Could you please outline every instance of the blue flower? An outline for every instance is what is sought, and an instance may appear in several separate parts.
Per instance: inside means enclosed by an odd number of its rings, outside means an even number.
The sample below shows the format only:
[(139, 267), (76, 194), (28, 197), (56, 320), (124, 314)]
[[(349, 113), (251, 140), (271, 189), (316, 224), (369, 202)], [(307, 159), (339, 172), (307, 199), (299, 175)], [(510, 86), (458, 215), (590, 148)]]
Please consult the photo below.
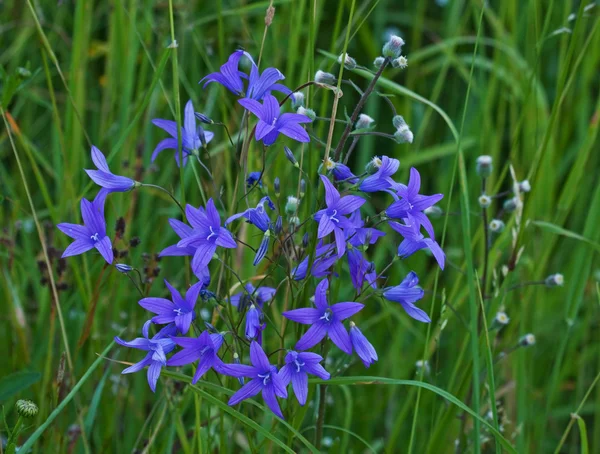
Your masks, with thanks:
[(433, 238), (434, 234), (433, 226), (428, 218), (422, 211), (432, 206), (443, 198), (443, 194), (438, 194), (427, 196), (419, 194), (421, 180), (419, 172), (414, 168), (410, 168), (410, 177), (408, 186), (398, 185), (397, 192), (401, 198), (390, 205), (386, 211), (387, 216), (400, 219), (407, 219), (410, 214), (417, 222), (423, 226), (429, 235)]
[(152, 318), (152, 322), (158, 324), (165, 324), (174, 322), (179, 332), (185, 335), (188, 331), (192, 322), (196, 317), (194, 307), (204, 284), (203, 282), (199, 282), (193, 285), (188, 289), (184, 299), (179, 293), (165, 278), (164, 282), (171, 293), (172, 297), (172, 301), (164, 298), (150, 297), (143, 298), (139, 302), (140, 306), (147, 310), (156, 314), (158, 314)]
[(377, 354), (373, 346), (363, 334), (360, 329), (356, 326), (354, 322), (350, 321), (350, 338), (355, 351), (363, 363), (367, 368), (374, 362), (378, 360)]
[(380, 157), (382, 158), (376, 157), (370, 162), (370, 166), (376, 169), (375, 173), (365, 178), (358, 188), (364, 192), (372, 192), (381, 191), (392, 188), (395, 188), (397, 184), (391, 177), (398, 170), (400, 163), (397, 159), (390, 158), (386, 156)]
[(141, 350), (148, 352), (146, 356), (139, 362), (123, 370), (121, 374), (127, 374), (136, 372), (148, 365), (147, 377), (148, 383), (152, 391), (155, 392), (157, 382), (161, 372), (162, 367), (166, 366), (167, 362), (166, 354), (174, 349), (175, 344), (171, 338), (167, 337), (170, 327), (168, 326), (155, 335), (152, 339), (148, 338), (151, 321), (147, 321), (144, 325), (142, 330), (143, 338), (137, 338), (130, 342), (125, 341), (118, 337), (113, 338), (120, 345)]
[(345, 230), (347, 240), (353, 247), (359, 247), (368, 244), (375, 244), (378, 238), (385, 236), (387, 234), (380, 230), (373, 228), (365, 228), (361, 215), (360, 210), (356, 210), (351, 214), (349, 219), (352, 224), (352, 227)]
[(319, 240), (333, 232), (335, 236), (336, 244), (339, 257), (343, 256), (346, 246), (346, 237), (343, 229), (353, 228), (353, 224), (345, 216), (359, 209), (365, 202), (363, 198), (356, 196), (349, 195), (342, 198), (337, 190), (326, 176), (320, 176), (325, 188), (325, 199), (327, 208), (319, 211), (314, 215), (314, 219), (319, 222), (318, 231)]
[(285, 113), (281, 114), (279, 104), (274, 96), (268, 94), (264, 96), (262, 104), (254, 99), (245, 98), (238, 101), (242, 106), (257, 116), (259, 120), (256, 126), (255, 138), (258, 142), (262, 140), (265, 146), (270, 146), (275, 142), (280, 133), (285, 135), (299, 142), (309, 142), (310, 138), (307, 132), (299, 125), (302, 123), (309, 123), (313, 120), (304, 115), (293, 113)]
[(328, 172), (330, 172), (333, 176), (335, 181), (342, 181), (354, 184), (358, 182), (359, 178), (351, 172), (350, 168), (346, 165), (335, 161), (328, 157), (328, 160), (324, 163)]
[(323, 367), (320, 363), (323, 359), (320, 355), (310, 352), (303, 352), (289, 351), (285, 358), (285, 365), (279, 370), (279, 375), (285, 387), (291, 382), (294, 393), (301, 406), (305, 405), (308, 393), (308, 374), (314, 375), (324, 380), (328, 380), (331, 376)]
[(113, 192), (125, 192), (133, 189), (136, 184), (135, 180), (123, 176), (119, 176), (112, 173), (109, 168), (105, 157), (97, 147), (92, 146), (91, 151), (92, 160), (98, 170), (91, 170), (85, 169), (85, 171), (91, 179), (108, 193)]
[(422, 249), (429, 249), (438, 263), (441, 269), (444, 270), (445, 258), (445, 254), (437, 242), (433, 239), (424, 237), (420, 232), (421, 224), (413, 217), (409, 214), (406, 219), (407, 224), (402, 224), (394, 222), (389, 222), (390, 226), (405, 238), (398, 247), (398, 254), (401, 258), (405, 258)]
[(84, 225), (65, 223), (58, 224), (57, 228), (76, 241), (69, 245), (62, 255), (63, 258), (81, 254), (93, 248), (97, 249), (108, 264), (112, 264), (113, 258), (112, 242), (106, 233), (106, 224), (104, 216), (104, 198), (100, 196), (99, 200), (91, 202), (86, 199), (81, 199), (81, 212)]
[(290, 320), (303, 324), (312, 325), (295, 345), (296, 350), (306, 350), (312, 347), (318, 343), (327, 335), (337, 347), (348, 354), (352, 354), (352, 345), (349, 336), (342, 323), (342, 321), (350, 317), (360, 311), (364, 306), (363, 304), (354, 302), (342, 302), (329, 306), (327, 299), (328, 280), (324, 279), (317, 286), (315, 293), (315, 304), (316, 308), (302, 308), (284, 312), (282, 315)]
[(377, 288), (376, 280), (377, 278), (377, 274), (373, 263), (366, 260), (358, 248), (350, 247), (347, 251), (347, 257), (352, 283), (355, 288), (360, 294), (365, 280), (368, 282), (370, 287)]
[(244, 212), (235, 214), (229, 217), (225, 222), (226, 225), (241, 217), (247, 218), (248, 222), (254, 225), (262, 231), (265, 232), (269, 229), (271, 222), (264, 206), (266, 203), (270, 209), (274, 211), (274, 204), (268, 196), (264, 196), (259, 202), (256, 207), (245, 210)]
[(212, 368), (219, 373), (223, 365), (222, 361), (217, 354), (223, 342), (223, 335), (216, 333), (210, 335), (208, 331), (204, 331), (198, 338), (182, 337), (173, 337), (172, 341), (183, 349), (172, 356), (167, 362), (167, 366), (180, 366), (192, 363), (199, 360), (199, 362), (192, 380), (192, 384), (196, 384), (202, 376)]
[(419, 279), (415, 272), (411, 271), (399, 285), (392, 287), (385, 288), (382, 295), (388, 300), (400, 303), (409, 316), (419, 321), (426, 323), (430, 323), (431, 321), (427, 314), (422, 310), (416, 307), (414, 303), (424, 297), (424, 291), (418, 285)]
[[(335, 251), (333, 244), (329, 244), (323, 245), (320, 240), (316, 250), (316, 257), (309, 272), (313, 277), (320, 278), (329, 275), (329, 271), (339, 258)], [(294, 280), (303, 280), (306, 276), (308, 272), (308, 267), (310, 258), (310, 254), (302, 260), (297, 266), (292, 269), (291, 274)]]
[(236, 294), (231, 297), (230, 303), (239, 310), (241, 310), (253, 303), (256, 303), (261, 309), (264, 304), (270, 301), (276, 293), (276, 288), (264, 287), (255, 288), (251, 282), (244, 285), (245, 292), (241, 292)]
[(261, 178), (262, 173), (260, 172), (252, 172), (248, 174), (248, 178), (246, 180), (247, 188), (250, 188), (256, 184), (257, 185), (262, 189), (263, 185)]
[[(191, 99), (186, 104), (184, 111), (184, 123), (182, 129), (182, 145), (183, 165), (185, 165), (190, 154), (197, 153), (198, 150), (203, 147), (213, 139), (214, 133), (205, 130), (201, 127), (196, 125), (196, 118), (194, 113), (194, 109)], [(157, 145), (152, 154), (151, 160), (153, 163), (159, 153), (166, 149), (178, 150), (178, 143), (177, 124), (175, 121), (162, 119), (153, 119), (152, 123), (170, 134), (171, 138), (164, 139)], [(175, 158), (178, 166), (180, 165), (179, 160), (179, 152), (175, 152)]]
[(230, 398), (228, 404), (232, 406), (244, 400), (254, 396), (262, 392), (262, 396), (265, 402), (274, 414), (283, 419), (283, 415), (277, 401), (277, 397), (287, 398), (287, 392), (286, 387), (277, 372), (277, 367), (270, 364), (267, 356), (257, 342), (253, 341), (250, 346), (250, 358), (253, 365), (231, 364), (225, 364), (221, 372), (226, 375), (237, 377), (247, 377), (252, 379), (247, 383)]

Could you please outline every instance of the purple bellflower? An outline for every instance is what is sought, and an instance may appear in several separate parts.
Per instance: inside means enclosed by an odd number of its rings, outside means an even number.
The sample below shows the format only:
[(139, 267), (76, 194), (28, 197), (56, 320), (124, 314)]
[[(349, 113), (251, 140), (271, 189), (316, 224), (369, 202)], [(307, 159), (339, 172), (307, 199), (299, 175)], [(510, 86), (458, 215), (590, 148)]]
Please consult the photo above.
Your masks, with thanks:
[(359, 178), (351, 172), (350, 168), (344, 164), (335, 161), (329, 158), (324, 164), (326, 167), (327, 171), (333, 175), (334, 181), (342, 181), (354, 184), (358, 182)]
[(421, 224), (413, 217), (409, 214), (406, 219), (407, 224), (402, 224), (394, 222), (389, 222), (390, 226), (405, 238), (398, 247), (398, 254), (401, 258), (405, 258), (422, 249), (429, 249), (438, 263), (441, 269), (444, 270), (445, 258), (445, 254), (437, 242), (430, 238), (426, 238), (420, 233)]
[(327, 207), (317, 212), (314, 216), (315, 221), (319, 222), (318, 231), (318, 238), (321, 239), (333, 232), (335, 236), (338, 257), (342, 257), (346, 248), (346, 237), (343, 229), (353, 228), (353, 224), (345, 216), (359, 209), (365, 203), (365, 199), (357, 196), (348, 195), (340, 198), (340, 194), (326, 176), (320, 175), (325, 188), (325, 199)]
[(266, 324), (261, 322), (261, 309), (256, 307), (254, 304), (251, 304), (246, 314), (245, 335), (248, 340), (255, 340), (262, 345), (262, 331), (266, 328)]
[(350, 246), (347, 251), (347, 257), (352, 283), (355, 288), (359, 293), (359, 295), (364, 283), (366, 280), (371, 288), (377, 288), (376, 278), (377, 280), (377, 274), (373, 263), (365, 259), (359, 249)]
[(354, 302), (342, 302), (329, 306), (327, 299), (327, 291), (329, 284), (326, 278), (317, 285), (315, 293), (315, 304), (316, 308), (302, 308), (284, 312), (282, 315), (290, 320), (303, 324), (312, 325), (296, 344), (295, 348), (298, 350), (306, 350), (312, 347), (318, 343), (327, 335), (337, 347), (348, 354), (352, 354), (352, 346), (350, 338), (342, 322), (344, 320), (359, 312), (364, 306), (363, 304)]
[(237, 245), (231, 233), (225, 228), (221, 226), (221, 222), (219, 214), (211, 197), (208, 201), (205, 210), (196, 209), (190, 206), (186, 206), (186, 215), (193, 229), (190, 235), (183, 238), (177, 243), (177, 247), (193, 247), (195, 250), (192, 262), (192, 269), (197, 273), (207, 267), (218, 247), (231, 248), (236, 248)]
[(247, 188), (251, 188), (252, 186), (256, 185), (260, 188), (264, 187), (263, 186), (262, 180), (261, 178), (262, 172), (250, 172), (247, 177), (246, 182)]
[(270, 364), (267, 356), (261, 347), (257, 342), (253, 341), (250, 346), (250, 357), (252, 365), (232, 364), (225, 364), (221, 373), (239, 378), (244, 377), (252, 379), (247, 383), (230, 398), (228, 404), (232, 406), (261, 392), (265, 402), (274, 414), (283, 419), (283, 415), (277, 401), (277, 397), (287, 398), (287, 392), (286, 387), (277, 371), (277, 367)]
[(381, 158), (377, 157), (373, 158), (370, 164), (376, 169), (376, 172), (363, 180), (359, 187), (360, 190), (364, 192), (373, 192), (382, 191), (390, 188), (394, 188), (398, 185), (391, 177), (398, 170), (400, 163), (397, 159), (390, 158), (386, 156), (382, 156)]
[(368, 368), (374, 362), (378, 360), (377, 354), (373, 346), (363, 334), (360, 329), (356, 326), (354, 322), (350, 321), (350, 338), (354, 349), (366, 368)]
[(414, 303), (424, 297), (424, 290), (418, 286), (419, 279), (415, 272), (411, 271), (399, 285), (392, 287), (384, 288), (383, 297), (389, 300), (400, 303), (409, 316), (419, 321), (426, 323), (430, 323), (431, 321), (427, 314), (422, 310), (416, 307)]
[(397, 192), (401, 199), (391, 204), (386, 211), (387, 216), (399, 219), (406, 219), (410, 214), (417, 222), (423, 226), (432, 239), (434, 236), (434, 230), (430, 221), (423, 211), (437, 203), (443, 198), (443, 194), (438, 194), (427, 196), (419, 194), (421, 181), (419, 172), (415, 168), (411, 168), (409, 183), (407, 187), (399, 186)]
[(251, 282), (244, 285), (246, 292), (241, 292), (231, 296), (230, 303), (240, 311), (251, 304), (255, 303), (261, 308), (272, 299), (276, 292), (276, 288), (266, 287), (261, 287), (255, 288)]
[[(183, 165), (185, 165), (190, 154), (197, 153), (199, 149), (203, 147), (213, 139), (214, 133), (205, 130), (201, 127), (196, 125), (196, 118), (194, 113), (194, 109), (191, 99), (186, 104), (184, 111), (184, 122), (182, 128), (182, 147)], [(151, 160), (153, 163), (159, 153), (166, 149), (172, 149), (176, 150), (175, 157), (177, 164), (180, 165), (179, 160), (178, 143), (177, 124), (175, 121), (162, 119), (153, 119), (152, 123), (170, 134), (171, 138), (164, 139), (157, 145), (152, 154)]]
[(112, 264), (113, 258), (112, 242), (106, 233), (106, 224), (104, 216), (104, 198), (100, 196), (99, 200), (91, 202), (86, 199), (81, 199), (81, 212), (84, 225), (65, 223), (58, 224), (57, 228), (76, 241), (69, 245), (62, 255), (63, 258), (81, 254), (93, 248), (97, 249), (108, 264)]
[(308, 374), (314, 375), (324, 380), (328, 380), (331, 376), (323, 367), (320, 363), (323, 359), (320, 355), (310, 352), (303, 352), (289, 351), (285, 358), (285, 364), (280, 370), (279, 375), (285, 387), (291, 382), (294, 393), (300, 405), (305, 405), (308, 393)]
[(115, 175), (110, 170), (105, 157), (101, 151), (96, 147), (92, 145), (91, 152), (92, 162), (96, 165), (97, 170), (89, 170), (85, 169), (85, 171), (92, 180), (101, 187), (103, 191), (107, 193), (114, 192), (125, 192), (132, 189), (137, 185), (136, 181), (127, 177)]
[(174, 350), (175, 344), (172, 339), (166, 336), (164, 328), (151, 339), (149, 337), (149, 327), (152, 321), (147, 321), (144, 325), (142, 330), (143, 338), (137, 338), (131, 341), (125, 341), (118, 337), (113, 338), (118, 344), (127, 347), (147, 351), (147, 355), (139, 362), (123, 370), (121, 374), (127, 374), (136, 372), (148, 365), (147, 377), (148, 383), (152, 391), (155, 392), (157, 383), (162, 367), (166, 366), (167, 362), (166, 354)]
[(357, 247), (370, 244), (375, 244), (378, 239), (386, 235), (386, 233), (380, 230), (373, 228), (365, 228), (363, 219), (362, 221), (360, 210), (355, 210), (350, 216), (350, 221), (352, 224), (352, 228), (345, 229), (347, 240), (352, 246)]
[(199, 282), (193, 285), (188, 289), (184, 299), (179, 293), (165, 278), (164, 282), (171, 293), (172, 297), (172, 301), (164, 298), (150, 297), (144, 298), (139, 301), (140, 306), (147, 310), (156, 314), (151, 320), (157, 324), (165, 324), (174, 322), (179, 332), (185, 335), (188, 331), (192, 322), (196, 317), (194, 308), (200, 292), (204, 286), (204, 282)]
[[(335, 252), (333, 243), (324, 245), (320, 241), (316, 250), (316, 258), (311, 267), (310, 273), (313, 277), (320, 278), (329, 275), (331, 267), (336, 263), (339, 258)], [(304, 280), (308, 272), (310, 256), (306, 256), (296, 267), (292, 269), (291, 274), (294, 280)]]
[(256, 126), (255, 138), (258, 142), (262, 140), (265, 146), (270, 146), (275, 142), (280, 133), (285, 135), (299, 142), (310, 142), (310, 138), (307, 132), (299, 125), (302, 123), (310, 123), (312, 120), (305, 115), (293, 113), (280, 113), (280, 107), (278, 101), (274, 96), (268, 94), (264, 96), (263, 104), (253, 99), (245, 98), (238, 101), (242, 106), (257, 116), (259, 120)]
[(167, 366), (180, 366), (192, 363), (199, 360), (198, 365), (192, 380), (192, 384), (196, 384), (202, 376), (212, 368), (219, 373), (223, 363), (217, 354), (223, 342), (223, 335), (216, 333), (210, 335), (208, 331), (204, 331), (198, 338), (182, 337), (173, 337), (172, 341), (183, 349), (172, 356), (167, 362)]
[[(219, 72), (212, 73), (203, 78), (200, 83), (204, 82), (203, 89), (211, 82), (216, 82), (220, 84), (236, 95), (240, 96), (244, 95), (244, 79), (248, 79), (248, 85), (246, 97), (256, 100), (261, 100), (267, 94), (274, 90), (288, 94), (292, 91), (277, 82), (286, 78), (277, 68), (266, 68), (261, 75), (257, 66), (249, 53), (242, 50), (237, 50), (231, 54), (227, 62), (221, 67)], [(251, 64), (251, 69), (249, 77), (239, 69), (239, 62), (243, 55), (247, 57)]]
[(262, 231), (265, 232), (269, 229), (271, 222), (264, 206), (266, 203), (270, 209), (274, 211), (275, 207), (269, 196), (264, 196), (259, 202), (255, 208), (250, 208), (241, 213), (234, 214), (225, 221), (225, 226), (237, 219), (244, 217), (250, 223), (254, 225)]

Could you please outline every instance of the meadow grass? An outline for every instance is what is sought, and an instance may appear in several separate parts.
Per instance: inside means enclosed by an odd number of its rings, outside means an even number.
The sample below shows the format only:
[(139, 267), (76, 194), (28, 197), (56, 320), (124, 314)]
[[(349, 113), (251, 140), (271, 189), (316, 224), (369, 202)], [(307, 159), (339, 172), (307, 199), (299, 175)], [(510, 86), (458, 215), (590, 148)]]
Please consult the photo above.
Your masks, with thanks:
[[(600, 263), (600, 144), (597, 137), (600, 111), (600, 41), (598, 8), (573, 0), (508, 0), (496, 1), (464, 0), (405, 2), (386, 0), (274, 0), (275, 18), (267, 29), (264, 20), (269, 1), (216, 0), (208, 2), (117, 0), (112, 2), (4, 0), (0, 12), (1, 115), (0, 142), (1, 233), (0, 280), (4, 304), (0, 321), (0, 398), (7, 430), (16, 424), (15, 400), (24, 397), (36, 402), (40, 411), (20, 440), (36, 452), (318, 452), (317, 448), (337, 452), (462, 452), (600, 452), (600, 343)], [(182, 201), (198, 205), (218, 189), (228, 202), (240, 194), (238, 158), (222, 128), (211, 127), (216, 136), (209, 149), (215, 184), (202, 180), (200, 167), (179, 168), (164, 155), (151, 166), (150, 153), (164, 134), (150, 123), (151, 118), (181, 118), (182, 106), (191, 98), (199, 111), (226, 125), (236, 142), (241, 130), (235, 99), (214, 84), (203, 90), (196, 82), (219, 66), (241, 45), (267, 66), (280, 67), (290, 88), (312, 79), (317, 68), (337, 73), (336, 57), (345, 50), (362, 65), (371, 68), (391, 27), (406, 40), (407, 69), (386, 71), (377, 86), (416, 133), (414, 143), (400, 145), (372, 135), (359, 140), (351, 165), (360, 169), (377, 153), (401, 160), (400, 176), (405, 182), (411, 165), (420, 168), (425, 193), (443, 192), (443, 216), (433, 221), (448, 258), (448, 267), (440, 273), (424, 253), (393, 264), (385, 276), (396, 283), (413, 268), (427, 293), (421, 305), (434, 321), (429, 326), (413, 323), (396, 304), (383, 302), (370, 305), (362, 327), (379, 353), (379, 360), (367, 370), (358, 360), (334, 365), (342, 371), (325, 386), (313, 379), (308, 404), (302, 408), (290, 399), (285, 423), (272, 415), (258, 399), (233, 408), (225, 405), (236, 380), (210, 377), (194, 386), (183, 386), (191, 378), (173, 370), (164, 374), (154, 395), (142, 374), (121, 377), (122, 363), (135, 361), (136, 353), (109, 347), (115, 334), (135, 338), (144, 319), (136, 289), (127, 278), (88, 254), (70, 259), (62, 273), (57, 258), (69, 242), (53, 225), (77, 220), (80, 197), (92, 197), (95, 190), (82, 169), (90, 167), (89, 150), (92, 143), (104, 151), (114, 172), (143, 178), (171, 190)], [(141, 290), (158, 293), (161, 278), (189, 283), (189, 267), (169, 257), (156, 261), (153, 255), (176, 240), (165, 221), (179, 213), (166, 194), (143, 187), (131, 194), (114, 194), (106, 205), (110, 230), (119, 216), (127, 222), (122, 248), (135, 236), (142, 240), (125, 261), (158, 276)], [(506, 229), (492, 238), (486, 284), (478, 286), (484, 273), (485, 233), (478, 201), (482, 186), (474, 165), (478, 155), (492, 155), (495, 169), (485, 183), (489, 195), (509, 190), (513, 184), (511, 173), (532, 183), (522, 210), (505, 216)], [(320, 117), (349, 114), (359, 98), (351, 86), (341, 84), (342, 97), (309, 86), (306, 99)], [(313, 175), (343, 128), (327, 121), (315, 121), (314, 132), (327, 146), (312, 142), (297, 148), (304, 170)], [(277, 148), (266, 159), (269, 174), (282, 179), (282, 198), (299, 190), (300, 175)], [(371, 95), (364, 109), (383, 130), (390, 130), (393, 114), (383, 96)], [(327, 391), (323, 439), (315, 442), (319, 393)], [(342, 74), (364, 89), (374, 74), (360, 68)], [(24, 85), (8, 99), (9, 76), (26, 67), (31, 75), (17, 80)], [(373, 260), (388, 263), (396, 251), (384, 243), (375, 247)], [(248, 170), (260, 170), (263, 160), (259, 147), (249, 146)], [(565, 275), (563, 287), (533, 286), (555, 272)], [(510, 323), (500, 330), (489, 330), (499, 309), (510, 315)], [(536, 336), (535, 346), (517, 348), (520, 337), (530, 332)], [(275, 326), (282, 326), (281, 305), (273, 314)], [(372, 198), (377, 213), (386, 207), (382, 198)], [(318, 189), (308, 186), (307, 199), (315, 201)], [(237, 264), (250, 275), (251, 259)], [(331, 291), (346, 297), (347, 290), (339, 285)], [(415, 366), (426, 359), (429, 368)]]

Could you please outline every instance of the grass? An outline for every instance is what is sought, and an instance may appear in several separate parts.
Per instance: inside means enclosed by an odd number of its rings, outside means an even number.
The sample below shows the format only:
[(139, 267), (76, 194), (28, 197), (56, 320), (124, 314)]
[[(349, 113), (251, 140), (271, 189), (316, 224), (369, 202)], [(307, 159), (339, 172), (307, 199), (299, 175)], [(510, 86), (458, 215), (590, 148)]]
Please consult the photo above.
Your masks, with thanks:
[[(399, 180), (406, 181), (411, 164), (421, 171), (424, 193), (444, 192), (444, 217), (432, 220), (449, 259), (447, 268), (439, 273), (425, 253), (395, 263), (386, 274), (393, 283), (414, 268), (428, 293), (421, 304), (434, 321), (429, 327), (411, 321), (398, 306), (371, 298), (359, 324), (378, 351), (379, 361), (366, 371), (360, 361), (331, 357), (343, 372), (328, 383), (322, 449), (334, 452), (454, 452), (457, 439), (461, 452), (596, 452), (600, 451), (599, 325), (600, 163), (598, 124), (600, 116), (600, 40), (598, 7), (579, 1), (504, 0), (483, 8), (480, 0), (399, 3), (388, 0), (272, 1), (276, 11), (272, 25), (265, 29), (264, 14), (271, 1), (230, 1), (202, 2), (127, 0), (108, 2), (4, 1), (0, 16), (0, 55), (3, 122), (0, 131), (0, 291), (4, 302), (0, 326), (0, 397), (8, 429), (16, 424), (15, 399), (31, 398), (41, 409), (20, 439), (36, 452), (144, 452), (275, 451), (314, 452), (320, 383), (312, 382), (306, 408), (289, 401), (285, 423), (266, 411), (261, 400), (227, 408), (226, 397), (237, 386), (232, 378), (219, 382), (214, 375), (194, 387), (184, 385), (192, 371), (171, 372), (160, 379), (156, 395), (150, 392), (143, 373), (121, 377), (122, 363), (137, 361), (136, 353), (113, 348), (98, 358), (116, 335), (135, 338), (145, 317), (137, 291), (126, 276), (103, 266), (93, 253), (71, 258), (63, 271), (56, 257), (69, 243), (53, 226), (59, 222), (78, 222), (78, 200), (96, 193), (82, 169), (90, 167), (89, 149), (91, 142), (105, 152), (113, 171), (165, 187), (180, 199), (196, 205), (216, 192), (200, 168), (178, 170), (167, 151), (151, 166), (150, 153), (164, 134), (150, 123), (151, 118), (176, 118), (189, 98), (202, 113), (226, 125), (236, 143), (242, 125), (235, 98), (213, 84), (204, 90), (196, 82), (221, 65), (238, 45), (257, 57), (262, 47), (261, 67), (276, 66), (286, 74), (286, 86), (295, 87), (311, 79), (316, 69), (339, 72), (334, 58), (344, 51), (370, 69), (390, 26), (406, 40), (407, 70), (386, 70), (377, 85), (416, 133), (413, 145), (399, 145), (378, 137), (361, 137), (350, 165), (358, 170), (377, 153), (400, 158)], [(110, 231), (119, 216), (126, 220), (125, 236), (115, 246), (129, 252), (125, 261), (159, 277), (141, 290), (159, 296), (163, 277), (184, 286), (192, 280), (182, 259), (166, 258), (158, 262), (152, 256), (175, 240), (165, 221), (179, 213), (167, 195), (146, 187), (129, 194), (113, 194), (106, 205)], [(476, 286), (484, 268), (485, 244), (475, 160), (482, 153), (494, 157), (494, 171), (485, 184), (490, 195), (512, 188), (511, 171), (532, 183), (522, 210), (504, 215), (505, 230), (494, 237), (488, 252), (488, 290)], [(212, 126), (216, 136), (210, 147), (210, 169), (228, 207), (243, 194), (237, 155), (222, 127)], [(338, 101), (330, 91), (308, 87), (307, 100), (320, 117), (350, 115), (359, 97), (345, 83)], [(265, 155), (265, 183), (271, 189), (275, 175), (282, 180), (281, 210), (288, 194), (297, 194), (301, 176), (276, 148)], [(382, 131), (391, 131), (392, 112), (382, 96), (372, 95), (364, 108)], [(326, 148), (313, 143), (293, 149), (308, 175), (315, 175)], [(312, 131), (333, 151), (344, 127), (317, 120)], [(269, 315), (279, 330), (283, 308), (299, 307), (304, 297), (282, 294)], [(25, 85), (7, 99), (8, 77), (22, 67), (31, 71)], [(214, 284), (221, 294), (234, 293), (224, 266), (214, 266)], [(260, 170), (264, 162), (261, 150), (247, 140), (248, 170)], [(374, 75), (370, 71), (344, 69), (342, 74), (364, 89)], [(376, 263), (389, 263), (395, 250), (381, 242), (371, 252)], [(554, 272), (565, 275), (564, 287), (520, 284), (541, 281)], [(511, 322), (500, 330), (485, 330), (500, 309), (508, 314)], [(252, 276), (250, 261), (227, 257), (226, 265), (240, 265), (243, 280)], [(316, 205), (317, 190), (308, 184), (304, 216)], [(354, 296), (341, 284), (331, 287), (339, 301)], [(526, 332), (537, 336), (534, 347), (516, 347)], [(386, 208), (387, 198), (373, 197), (373, 215)], [(487, 214), (497, 216), (503, 199), (495, 200)], [(142, 239), (137, 248), (127, 246), (133, 236)], [(427, 358), (429, 372), (414, 365)]]

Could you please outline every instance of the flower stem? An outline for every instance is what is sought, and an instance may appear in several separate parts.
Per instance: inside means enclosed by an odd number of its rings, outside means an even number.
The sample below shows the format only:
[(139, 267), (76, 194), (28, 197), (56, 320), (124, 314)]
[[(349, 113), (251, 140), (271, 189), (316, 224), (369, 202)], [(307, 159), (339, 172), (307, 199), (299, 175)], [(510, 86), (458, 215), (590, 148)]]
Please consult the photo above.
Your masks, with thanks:
[[(315, 440), (314, 444), (316, 448), (320, 450), (322, 440), (323, 436), (323, 429), (325, 413), (326, 400), (326, 396), (327, 384), (320, 384), (319, 387), (320, 394), (319, 399), (318, 416), (316, 425), (315, 436)], [(325, 363), (327, 352), (325, 351), (326, 345), (326, 341), (324, 338), (321, 342), (321, 354), (323, 357), (323, 363)]]
[(159, 190), (167, 194), (177, 205), (182, 212), (185, 213), (184, 209), (180, 203), (171, 192), (164, 188), (160, 186), (152, 184), (146, 183), (142, 183), (143, 188), (144, 187), (151, 187)]
[[(482, 214), (484, 233), (484, 241), (485, 245), (484, 254), (484, 264), (482, 280), (481, 289), (482, 297), (485, 301), (486, 295), (486, 290), (488, 270), (489, 253), (490, 247), (490, 241), (488, 221), (487, 208), (483, 206), (482, 210)], [(486, 178), (482, 178), (482, 194), (485, 194), (486, 190)]]

